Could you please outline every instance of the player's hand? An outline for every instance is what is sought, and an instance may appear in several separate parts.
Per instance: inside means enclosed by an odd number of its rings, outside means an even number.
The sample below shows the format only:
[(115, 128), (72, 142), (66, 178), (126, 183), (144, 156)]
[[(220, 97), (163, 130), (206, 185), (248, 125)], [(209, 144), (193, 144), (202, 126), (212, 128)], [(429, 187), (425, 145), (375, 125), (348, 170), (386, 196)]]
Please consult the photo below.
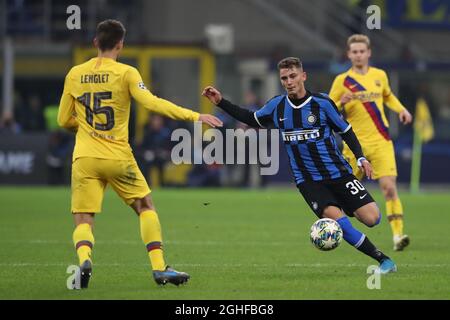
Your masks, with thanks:
[(363, 158), (361, 161), (357, 161), (359, 162), (358, 165), (368, 179), (373, 179), (373, 171), (372, 167), (370, 163), (367, 159)]
[(222, 100), (222, 93), (212, 86), (208, 86), (203, 90), (202, 95), (203, 96), (209, 99), (212, 103), (216, 105)]
[(341, 96), (340, 101), (342, 105), (344, 105), (349, 102), (353, 99), (353, 94), (348, 92), (346, 93), (345, 93)]
[(413, 118), (411, 114), (410, 114), (408, 110), (405, 109), (399, 113), (399, 119), (401, 123), (405, 125), (411, 123)]
[(209, 114), (200, 114), (199, 121), (203, 122), (214, 128), (217, 127), (221, 127), (223, 126), (223, 122), (221, 120), (214, 116)]

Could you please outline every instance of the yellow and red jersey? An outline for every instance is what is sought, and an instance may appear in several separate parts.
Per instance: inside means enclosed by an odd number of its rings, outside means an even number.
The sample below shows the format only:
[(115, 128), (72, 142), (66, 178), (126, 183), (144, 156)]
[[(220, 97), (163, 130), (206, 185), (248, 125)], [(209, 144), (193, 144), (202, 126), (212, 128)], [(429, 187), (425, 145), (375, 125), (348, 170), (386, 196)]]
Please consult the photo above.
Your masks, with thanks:
[(131, 66), (117, 62), (113, 59), (97, 57), (72, 68), (66, 77), (59, 108), (58, 119), (59, 125), (66, 128), (78, 128), (76, 136), (76, 142), (73, 155), (74, 160), (80, 157), (89, 157), (105, 159), (128, 160), (133, 158), (131, 148), (128, 142), (128, 127), (130, 111), (130, 104), (132, 96), (139, 103), (151, 111), (156, 112), (173, 119), (195, 121), (199, 120), (199, 113), (178, 106), (166, 100), (157, 97), (147, 90), (137, 69)]
[[(395, 96), (390, 88), (388, 78), (384, 70), (373, 67), (369, 67), (368, 72), (364, 75), (356, 73), (351, 69), (344, 73), (338, 75), (333, 82), (329, 95), (338, 107), (340, 111), (344, 113), (347, 120), (351, 125), (362, 145), (367, 145), (376, 144), (382, 141), (390, 141), (390, 136), (388, 130), (389, 124), (384, 111), (384, 105), (398, 113), (405, 108)], [(341, 104), (340, 99), (344, 93), (351, 93), (354, 98), (344, 105)]]

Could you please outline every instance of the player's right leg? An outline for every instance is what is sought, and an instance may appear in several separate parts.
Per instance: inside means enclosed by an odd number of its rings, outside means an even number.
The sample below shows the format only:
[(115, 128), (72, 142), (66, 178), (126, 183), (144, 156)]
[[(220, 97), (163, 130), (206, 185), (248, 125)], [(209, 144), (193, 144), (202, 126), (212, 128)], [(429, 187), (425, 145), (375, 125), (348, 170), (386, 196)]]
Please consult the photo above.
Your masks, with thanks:
[(335, 206), (328, 206), (323, 210), (322, 217), (329, 218), (337, 221), (343, 231), (343, 236), (345, 241), (356, 248), (358, 250), (374, 259), (380, 263), (380, 273), (384, 274), (392, 272), (396, 272), (397, 268), (394, 262), (387, 256), (373, 245), (373, 244), (366, 235), (359, 231), (358, 229), (354, 228), (349, 219), (349, 218), (342, 213), (341, 209)]
[[(335, 197), (339, 204), (349, 216), (354, 216), (366, 225), (372, 227), (379, 224), (381, 220), (381, 214), (375, 202), (370, 194), (360, 182), (352, 175), (348, 175), (337, 179), (333, 183), (328, 183), (328, 187)], [(360, 251), (376, 260), (380, 263), (380, 273), (396, 272), (396, 266), (394, 262), (382, 252), (376, 248), (366, 236), (362, 237), (356, 242), (356, 240), (359, 236), (360, 232), (351, 226), (350, 220), (345, 216), (337, 220), (343, 230), (345, 240), (354, 246)], [(357, 238), (351, 238), (353, 234)], [(347, 233), (348, 241), (345, 235)]]
[(146, 246), (152, 267), (153, 271), (153, 277), (157, 284), (164, 285), (167, 283), (171, 283), (177, 285), (185, 283), (189, 280), (190, 276), (186, 273), (177, 271), (165, 264), (162, 247), (162, 238), (160, 222), (150, 195), (146, 195), (145, 197), (137, 199), (131, 204), (131, 206), (139, 217), (141, 234), (142, 240)]
[(145, 179), (134, 160), (128, 161), (115, 161), (112, 165), (111, 170), (116, 170), (112, 176), (108, 180), (108, 181), (121, 198), (134, 210), (139, 217), (141, 237), (146, 247), (152, 268), (155, 281), (159, 284), (171, 283), (177, 285), (187, 282), (189, 278), (188, 274), (183, 272), (179, 272), (166, 265), (163, 254), (161, 227), (157, 213), (150, 196), (150, 190)]
[(72, 165), (72, 201), (71, 210), (73, 214), (75, 223), (75, 229), (73, 233), (73, 241), (79, 260), (81, 275), (81, 288), (87, 288), (92, 272), (92, 251), (95, 241), (93, 233), (94, 217), (94, 213), (100, 213), (104, 190), (106, 182), (102, 180), (99, 174), (99, 159), (91, 158), (77, 158)]
[[(363, 233), (353, 227), (348, 217), (342, 212), (342, 208), (347, 208), (353, 206), (357, 207), (361, 204), (371, 200), (369, 193), (361, 198), (355, 194), (351, 194), (353, 188), (349, 185), (349, 181), (353, 183), (356, 178), (352, 175), (345, 177), (328, 181), (329, 182), (321, 181), (317, 182), (313, 181), (305, 181), (297, 186), (300, 192), (310, 207), (319, 218), (329, 218), (337, 221), (343, 231), (343, 236), (345, 241), (360, 251), (378, 261), (381, 266), (390, 259), (377, 249)], [(353, 200), (356, 196), (358, 200), (356, 204)], [(387, 273), (381, 269), (380, 268), (381, 273)]]

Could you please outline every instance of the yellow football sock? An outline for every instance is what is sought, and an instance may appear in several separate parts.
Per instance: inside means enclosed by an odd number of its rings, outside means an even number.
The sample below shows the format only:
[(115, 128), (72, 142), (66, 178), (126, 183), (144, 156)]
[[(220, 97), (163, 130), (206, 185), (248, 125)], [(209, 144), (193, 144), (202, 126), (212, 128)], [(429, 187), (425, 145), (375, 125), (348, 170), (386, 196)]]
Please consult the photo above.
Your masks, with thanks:
[(92, 248), (95, 242), (91, 227), (88, 223), (78, 224), (73, 233), (73, 242), (76, 249), (79, 260), (80, 265), (86, 260), (91, 260), (91, 256)]
[(146, 246), (152, 267), (153, 270), (165, 270), (166, 265), (164, 260), (162, 246), (162, 239), (160, 223), (156, 212), (152, 210), (146, 210), (148, 211), (141, 212), (139, 216), (140, 222), (140, 228), (142, 240)]
[(399, 198), (396, 198), (398, 199), (387, 201), (386, 202), (386, 211), (388, 220), (390, 223), (393, 235), (395, 237), (403, 235), (403, 209), (402, 204)]

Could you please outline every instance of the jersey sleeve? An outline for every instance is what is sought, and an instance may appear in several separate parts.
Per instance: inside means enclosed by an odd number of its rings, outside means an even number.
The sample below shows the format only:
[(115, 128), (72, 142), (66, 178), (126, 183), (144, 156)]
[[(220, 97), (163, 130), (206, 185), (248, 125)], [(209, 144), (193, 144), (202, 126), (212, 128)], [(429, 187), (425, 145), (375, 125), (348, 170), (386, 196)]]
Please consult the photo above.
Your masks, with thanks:
[(70, 92), (71, 80), (71, 73), (69, 72), (65, 78), (64, 87), (59, 106), (57, 119), (58, 125), (64, 128), (71, 129), (75, 129), (78, 127), (78, 123), (76, 119), (75, 108), (75, 102), (73, 97)]
[(339, 111), (343, 111), (343, 106), (340, 101), (341, 97), (345, 92), (344, 81), (342, 77), (343, 76), (338, 75), (334, 80), (331, 87), (329, 94), (329, 98), (334, 102)]
[(393, 93), (390, 87), (388, 78), (386, 72), (383, 71), (382, 81), (383, 85), (383, 101), (384, 103), (387, 107), (395, 112), (399, 113), (405, 109), (405, 108), (395, 95)]
[(153, 95), (145, 86), (139, 73), (135, 68), (130, 68), (127, 72), (126, 79), (131, 96), (140, 104), (151, 111), (155, 112), (175, 120), (198, 121), (200, 114), (197, 112), (178, 106), (171, 102)]
[(276, 97), (268, 101), (265, 105), (255, 112), (254, 111), (254, 116), (256, 121), (259, 125), (260, 127), (264, 128), (269, 126), (273, 124), (273, 115), (275, 111), (276, 106), (280, 99), (276, 99), (278, 98)]
[(324, 104), (327, 118), (327, 122), (330, 126), (336, 133), (341, 133), (339, 134), (346, 133), (351, 127), (351, 125), (345, 120), (335, 104), (330, 98), (325, 101), (329, 102)]

